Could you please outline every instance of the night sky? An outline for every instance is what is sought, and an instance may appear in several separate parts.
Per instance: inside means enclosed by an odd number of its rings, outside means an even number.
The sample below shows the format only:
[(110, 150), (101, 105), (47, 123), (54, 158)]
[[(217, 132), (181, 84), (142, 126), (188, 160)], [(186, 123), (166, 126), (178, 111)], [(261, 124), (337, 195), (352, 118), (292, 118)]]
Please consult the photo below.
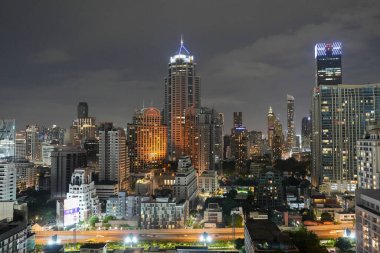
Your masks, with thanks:
[(43, 125), (57, 124), (67, 128), (76, 116), (76, 106), (79, 101), (88, 101), (91, 115), (97, 117), (97, 122), (112, 121), (117, 125), (123, 127), (132, 120), (133, 111), (143, 105), (162, 108), (164, 97), (164, 83), (169, 57), (177, 51), (182, 34), (186, 45), (195, 58), (202, 85), (202, 105), (212, 107), (225, 114), (226, 133), (231, 128), (233, 111), (242, 111), (244, 124), (251, 130), (265, 130), (267, 112), (270, 105), (284, 123), (286, 119), (286, 94), (294, 95), (296, 103), (296, 129), (300, 131), (301, 118), (309, 113), (310, 108), (311, 92), (315, 82), (314, 44), (318, 42), (343, 41), (343, 82), (349, 84), (376, 83), (380, 81), (380, 1), (283, 1), (157, 1), (0, 1), (0, 118), (15, 118), (18, 130), (34, 122)]

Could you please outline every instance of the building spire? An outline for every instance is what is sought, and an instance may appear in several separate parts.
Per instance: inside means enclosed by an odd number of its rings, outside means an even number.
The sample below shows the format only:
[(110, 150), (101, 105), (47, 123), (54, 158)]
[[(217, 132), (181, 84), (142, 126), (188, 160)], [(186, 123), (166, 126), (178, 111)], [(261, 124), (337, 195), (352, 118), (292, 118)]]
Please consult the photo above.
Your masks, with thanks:
[(268, 114), (273, 114), (272, 107), (270, 106)]
[(181, 44), (181, 48), (183, 45), (183, 37), (181, 33), (181, 38), (180, 42)]
[(184, 45), (183, 37), (181, 34), (180, 47), (178, 51), (178, 55), (190, 55), (190, 53), (186, 47)]

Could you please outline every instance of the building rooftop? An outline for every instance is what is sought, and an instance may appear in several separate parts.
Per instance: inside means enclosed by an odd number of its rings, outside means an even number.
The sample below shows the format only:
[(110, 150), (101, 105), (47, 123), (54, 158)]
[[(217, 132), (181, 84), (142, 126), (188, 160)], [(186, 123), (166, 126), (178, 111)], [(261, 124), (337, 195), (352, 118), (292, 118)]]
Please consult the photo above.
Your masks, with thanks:
[(380, 201), (380, 191), (375, 189), (360, 189), (359, 195), (360, 194), (361, 194), (369, 197), (376, 200)]

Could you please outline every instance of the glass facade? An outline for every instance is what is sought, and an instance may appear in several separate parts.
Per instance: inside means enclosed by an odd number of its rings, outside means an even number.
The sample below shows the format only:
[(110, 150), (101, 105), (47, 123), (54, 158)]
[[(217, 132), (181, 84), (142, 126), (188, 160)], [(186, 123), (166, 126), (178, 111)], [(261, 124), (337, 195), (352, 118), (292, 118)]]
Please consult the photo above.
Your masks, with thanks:
[(315, 56), (317, 65), (317, 69), (316, 78), (317, 86), (324, 85), (336, 85), (342, 83), (342, 46), (341, 42), (335, 42), (331, 43), (320, 43), (316, 44), (315, 49)]
[(0, 120), (0, 158), (10, 157), (14, 157), (15, 155), (15, 133), (16, 135), (15, 128), (15, 120), (13, 119), (2, 119), (4, 120)]

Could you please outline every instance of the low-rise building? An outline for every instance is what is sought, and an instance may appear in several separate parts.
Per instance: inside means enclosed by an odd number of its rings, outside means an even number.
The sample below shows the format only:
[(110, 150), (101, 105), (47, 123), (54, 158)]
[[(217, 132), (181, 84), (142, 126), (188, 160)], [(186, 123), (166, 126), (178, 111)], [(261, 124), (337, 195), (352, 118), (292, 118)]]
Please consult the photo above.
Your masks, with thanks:
[(204, 214), (204, 219), (206, 222), (215, 223), (222, 223), (223, 221), (223, 217), (222, 208), (216, 203), (209, 203), (207, 208), (205, 209)]
[(219, 187), (217, 171), (213, 170), (205, 170), (198, 178), (198, 188), (199, 192), (204, 193), (212, 194), (216, 192), (217, 191)]
[(85, 243), (87, 244), (83, 244), (80, 248), (80, 253), (107, 253), (107, 243)]
[(141, 202), (141, 211), (140, 215), (141, 219), (140, 226), (143, 229), (159, 229), (184, 228), (189, 215), (189, 209), (187, 200), (182, 200), (177, 203), (175, 198), (165, 197), (158, 197), (156, 198), (150, 198), (149, 200), (145, 200)]
[(291, 241), (288, 235), (280, 231), (276, 224), (268, 220), (255, 220), (249, 219), (245, 224), (244, 231), (244, 235), (245, 249), (247, 253), (275, 253), (279, 252), (288, 253), (298, 253), (299, 251), (295, 245), (291, 243)]
[(95, 187), (99, 200), (104, 201), (105, 201), (110, 197), (118, 194), (118, 183), (114, 181), (100, 181), (102, 182), (97, 182), (95, 183)]
[(344, 223), (354, 223), (355, 221), (355, 212), (347, 212), (344, 211), (340, 212), (335, 212), (334, 216), (334, 220), (335, 222)]

